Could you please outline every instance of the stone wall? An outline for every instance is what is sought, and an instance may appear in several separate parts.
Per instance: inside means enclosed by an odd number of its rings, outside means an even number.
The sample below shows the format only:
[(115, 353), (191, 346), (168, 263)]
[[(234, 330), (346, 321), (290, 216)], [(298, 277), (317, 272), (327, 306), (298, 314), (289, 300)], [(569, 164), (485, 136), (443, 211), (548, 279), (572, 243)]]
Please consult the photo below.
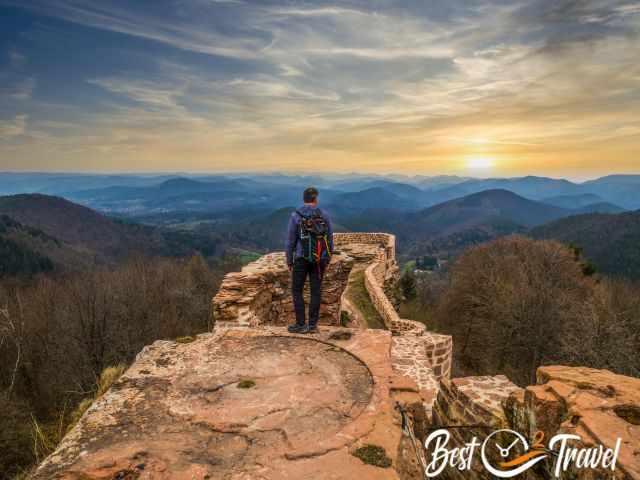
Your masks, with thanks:
[[(432, 413), (432, 428), (457, 426), (476, 426), (472, 428), (449, 428), (452, 446), (464, 446), (474, 435), (481, 441), (494, 430), (508, 429), (520, 432), (531, 444), (538, 431), (543, 433), (545, 446), (555, 434), (577, 434), (582, 440), (571, 444), (580, 448), (602, 446), (614, 449), (617, 438), (621, 440), (616, 470), (580, 469), (571, 468), (563, 474), (563, 478), (581, 479), (640, 478), (640, 379), (617, 375), (612, 372), (581, 367), (545, 366), (538, 369), (537, 384), (523, 389), (516, 386), (504, 375), (442, 379)], [(494, 478), (477, 461), (471, 472), (448, 468), (441, 474), (444, 479)], [(519, 477), (528, 479), (553, 478), (554, 457), (548, 457), (535, 469), (526, 472)]]
[[(285, 325), (295, 322), (295, 317), (291, 295), (291, 275), (287, 267), (284, 253), (280, 252), (266, 255), (247, 265), (239, 272), (230, 273), (225, 276), (218, 292), (212, 300), (213, 324), (229, 324), (254, 327), (261, 325)], [(319, 323), (326, 325), (339, 325), (341, 297), (347, 283), (354, 259), (344, 253), (335, 254), (326, 272), (322, 288), (322, 299)], [(307, 306), (309, 293), (307, 285), (305, 292)]]
[[(428, 400), (425, 405), (428, 409), (435, 398), (439, 379), (450, 377), (452, 344), (451, 337), (426, 331), (424, 324), (408, 319), (401, 319), (386, 292), (395, 285), (399, 272), (395, 256), (395, 235), (383, 233), (335, 233), (334, 238), (335, 254), (327, 271), (323, 287), (320, 324), (339, 325), (341, 296), (347, 284), (349, 274), (355, 263), (365, 266), (364, 279), (365, 287), (375, 308), (394, 337), (391, 355), (393, 368), (400, 374), (411, 378), (425, 394)], [(214, 324), (225, 326), (239, 325), (254, 327), (262, 325), (284, 325), (295, 321), (290, 292), (290, 275), (286, 267), (284, 253), (271, 253), (244, 267), (241, 272), (227, 274), (213, 301)]]
[[(370, 261), (377, 260), (383, 263), (382, 272), (385, 282), (391, 279), (397, 274), (397, 270), (395, 243), (395, 235), (384, 233), (368, 233), (357, 232), (353, 233), (338, 233), (334, 234), (334, 248), (341, 250), (345, 250), (352, 256), (361, 261)], [(364, 245), (371, 245), (376, 247), (374, 251), (370, 251), (365, 258), (360, 252), (367, 251), (361, 247)]]
[(449, 379), (442, 379), (440, 383), (440, 389), (433, 407), (432, 427), (454, 425), (482, 425), (497, 428), (505, 428), (509, 426), (503, 409), (503, 405), (512, 393), (516, 393), (522, 390), (514, 384), (504, 375), (496, 376), (480, 376)]
[(384, 267), (385, 263), (382, 261), (376, 261), (366, 268), (364, 275), (365, 286), (372, 303), (383, 320), (387, 328), (393, 332), (394, 323), (396, 323), (400, 320), (396, 311), (385, 293), (383, 288), (385, 275), (386, 271)]
[(394, 281), (397, 277), (398, 268), (395, 259), (395, 236), (387, 234), (373, 233), (358, 233), (356, 234), (344, 234), (339, 243), (345, 245), (351, 242), (375, 243), (381, 246), (376, 255), (372, 256), (364, 277), (366, 289), (373, 304), (386, 326), (394, 336), (403, 338), (394, 340), (392, 356), (396, 371), (413, 379), (425, 393), (427, 400), (426, 405), (429, 409), (437, 392), (439, 380), (450, 376), (452, 360), (452, 340), (450, 336), (428, 332), (424, 324), (408, 319), (401, 319), (385, 291), (390, 281)]
[(453, 344), (452, 337), (448, 335), (437, 334), (432, 332), (425, 332), (424, 336), (425, 344), (425, 349), (426, 355), (430, 362), (436, 379), (449, 378), (451, 373), (452, 359), (452, 350)]
[[(275, 325), (282, 325), (293, 322), (294, 316), (290, 290), (290, 274), (286, 266), (284, 252), (269, 253), (244, 267), (240, 272), (234, 272), (226, 275), (217, 294), (212, 300), (214, 322), (229, 322), (235, 325), (256, 326), (264, 324)], [(388, 318), (396, 319), (397, 315), (384, 293), (384, 288), (395, 281), (398, 269), (395, 260), (395, 236), (381, 233), (336, 233), (333, 238), (336, 251), (326, 272), (323, 285), (320, 324), (339, 325), (341, 296), (346, 286), (349, 274), (354, 263), (371, 264), (376, 270), (376, 280), (367, 287), (370, 292), (375, 286), (376, 290), (372, 300), (379, 310), (386, 310)], [(308, 302), (308, 284), (305, 293)]]
[(396, 334), (416, 333), (421, 334), (424, 330), (424, 326), (418, 326), (417, 322), (407, 323), (399, 317), (386, 292), (391, 284), (396, 282), (398, 275), (398, 268), (395, 257), (395, 235), (380, 233), (344, 233), (335, 235), (334, 242), (337, 248), (341, 248), (352, 252), (355, 245), (378, 245), (377, 249), (366, 259), (368, 264), (364, 274), (365, 286), (373, 304), (383, 320), (387, 328)]
[[(495, 430), (509, 428), (509, 424), (502, 406), (506, 402), (510, 395), (521, 390), (503, 375), (493, 376), (483, 376), (448, 379), (442, 379), (432, 413), (432, 429), (455, 426), (460, 428), (452, 428), (447, 430), (451, 436), (450, 447), (458, 446), (462, 447), (475, 437), (481, 440)], [(472, 471), (460, 471), (455, 468), (446, 468), (441, 476), (446, 479), (464, 480), (469, 479), (488, 479), (495, 478), (486, 471), (478, 459), (472, 465)], [(426, 452), (427, 461), (431, 460), (429, 451)]]

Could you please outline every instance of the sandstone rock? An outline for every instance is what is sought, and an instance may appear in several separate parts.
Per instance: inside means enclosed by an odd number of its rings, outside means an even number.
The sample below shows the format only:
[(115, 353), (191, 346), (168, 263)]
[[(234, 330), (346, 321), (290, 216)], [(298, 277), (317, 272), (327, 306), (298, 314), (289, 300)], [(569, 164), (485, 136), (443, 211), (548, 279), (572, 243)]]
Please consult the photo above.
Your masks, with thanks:
[[(295, 316), (291, 296), (291, 275), (287, 267), (284, 252), (279, 252), (266, 255), (244, 267), (241, 272), (227, 274), (212, 302), (214, 322), (220, 324), (230, 323), (243, 326), (274, 325), (286, 325), (295, 322)], [(354, 259), (343, 253), (333, 255), (332, 260), (325, 273), (322, 290), (322, 299), (319, 323), (326, 325), (340, 325), (340, 300), (347, 283)], [(307, 306), (309, 293), (307, 284), (305, 291)]]
[[(502, 375), (492, 376), (480, 376), (449, 379), (442, 379), (433, 408), (431, 428), (450, 427), (456, 427), (449, 430), (452, 444), (449, 448), (462, 447), (474, 437), (482, 440), (493, 431), (509, 427), (502, 405), (510, 395), (522, 390)], [(470, 471), (461, 471), (454, 468), (446, 468), (442, 474), (444, 479), (490, 479), (494, 477), (484, 469), (477, 458)], [(426, 458), (431, 459), (429, 451)]]
[[(365, 269), (365, 286), (372, 303), (394, 336), (391, 359), (395, 371), (414, 380), (421, 390), (425, 409), (429, 412), (437, 393), (439, 379), (450, 376), (452, 346), (451, 337), (428, 332), (423, 324), (407, 319), (401, 319), (386, 293), (397, 281), (399, 271), (395, 257), (395, 236), (383, 233), (337, 233), (334, 237), (336, 253), (323, 281), (323, 289), (320, 324), (338, 325), (343, 292), (354, 263)], [(264, 256), (243, 268), (241, 272), (228, 274), (223, 281), (219, 291), (213, 300), (214, 321), (218, 326), (239, 325), (254, 327), (261, 325), (284, 325), (295, 321), (290, 294), (290, 275), (286, 267), (284, 253), (273, 253)]]
[[(284, 328), (272, 327), (263, 329), (218, 329), (214, 334), (203, 334), (190, 344), (159, 341), (144, 349), (132, 366), (111, 389), (92, 406), (55, 452), (39, 468), (33, 479), (85, 479), (127, 478), (152, 479), (258, 478), (265, 479), (298, 478), (330, 479), (349, 478), (397, 479), (397, 451), (401, 436), (394, 414), (389, 388), (392, 373), (389, 360), (390, 333), (384, 331), (364, 330), (353, 331), (350, 339), (334, 343), (328, 338), (338, 330), (325, 327), (316, 337), (289, 335)], [(383, 469), (366, 465), (350, 455), (350, 449), (369, 443), (382, 446), (390, 457), (394, 468)], [(256, 383), (252, 389), (237, 389), (238, 382), (249, 379)]]
[[(450, 429), (454, 446), (462, 446), (474, 436), (481, 439), (496, 429), (506, 428), (519, 432), (532, 443), (538, 431), (543, 432), (545, 445), (557, 433), (571, 433), (581, 436), (582, 442), (571, 444), (581, 448), (601, 445), (613, 449), (617, 438), (621, 438), (621, 447), (615, 472), (596, 469), (570, 469), (562, 475), (567, 478), (592, 480), (607, 478), (640, 478), (639, 446), (640, 442), (640, 380), (611, 373), (607, 371), (580, 367), (547, 366), (538, 368), (536, 385), (520, 389), (503, 376), (466, 377), (449, 380), (443, 379), (433, 408), (432, 428), (465, 425), (477, 425), (481, 428)], [(554, 457), (549, 457), (532, 469), (522, 474), (521, 479), (554, 478)], [(460, 472), (455, 469), (446, 469), (442, 478), (452, 479), (473, 478), (494, 478), (477, 462), (471, 471)], [(495, 463), (501, 460), (495, 457)]]
[[(354, 263), (365, 270), (365, 285), (371, 301), (391, 331), (322, 327), (319, 336), (292, 335), (279, 326), (293, 322), (290, 280), (283, 253), (268, 254), (225, 278), (213, 302), (215, 333), (199, 335), (192, 343), (159, 341), (145, 348), (118, 382), (90, 408), (58, 448), (36, 471), (35, 480), (54, 478), (94, 480), (107, 478), (182, 479), (228, 478), (234, 480), (290, 478), (337, 479), (356, 478), (418, 480), (423, 476), (413, 445), (402, 431), (396, 403), (408, 411), (420, 442), (432, 428), (470, 425), (474, 428), (451, 429), (454, 445), (463, 446), (473, 435), (483, 439), (493, 428), (512, 428), (531, 438), (538, 429), (548, 438), (558, 432), (578, 433), (587, 444), (612, 446), (618, 436), (623, 440), (616, 478), (640, 478), (640, 380), (582, 367), (540, 367), (537, 385), (521, 389), (501, 375), (450, 379), (452, 337), (430, 332), (420, 323), (400, 317), (386, 294), (397, 278), (394, 235), (379, 233), (348, 233), (335, 235), (336, 253), (325, 277), (320, 324), (339, 325), (341, 298)], [(391, 469), (366, 465), (350, 453), (366, 444), (382, 448), (391, 459)], [(492, 478), (476, 463), (468, 473), (447, 468), (441, 478)], [(570, 478), (590, 479), (611, 477), (610, 472), (573, 471)], [(526, 472), (524, 479), (551, 476), (544, 467)]]
[[(574, 433), (582, 438), (584, 446), (603, 445), (612, 448), (619, 437), (622, 441), (615, 478), (640, 478), (640, 383), (640, 379), (618, 375), (606, 370), (600, 370), (583, 367), (545, 366), (537, 370), (537, 385), (527, 387), (522, 395), (513, 395), (507, 403), (507, 413), (514, 428), (531, 436), (538, 430), (543, 431), (547, 440), (557, 433)], [(567, 473), (588, 478), (591, 474), (596, 478), (611, 476), (611, 472), (596, 472), (582, 471)]]

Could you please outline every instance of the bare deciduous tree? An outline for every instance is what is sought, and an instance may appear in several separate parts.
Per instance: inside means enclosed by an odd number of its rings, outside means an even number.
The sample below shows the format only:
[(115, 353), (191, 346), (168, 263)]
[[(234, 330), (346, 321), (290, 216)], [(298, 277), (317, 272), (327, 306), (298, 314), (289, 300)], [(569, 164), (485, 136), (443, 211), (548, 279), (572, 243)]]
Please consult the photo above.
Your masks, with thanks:
[[(224, 261), (212, 269), (202, 257), (180, 260), (158, 259), (134, 259), (114, 269), (101, 269), (59, 277), (42, 277), (28, 284), (6, 282), (0, 293), (0, 365), (11, 365), (0, 370), (0, 480), (6, 467), (3, 446), (7, 442), (16, 448), (8, 458), (25, 460), (24, 445), (16, 439), (19, 424), (35, 415), (37, 426), (60, 422), (61, 412), (71, 410), (75, 404), (93, 393), (96, 387), (96, 379), (106, 367), (129, 363), (144, 346), (158, 339), (169, 339), (208, 331), (210, 302), (225, 272), (239, 267), (234, 261)], [(43, 427), (39, 435), (47, 430)]]
[(535, 241), (519, 236), (511, 236), (469, 249), (458, 260), (452, 269), (450, 286), (436, 308), (433, 322), (437, 329), (454, 335), (455, 360), (461, 373), (476, 374), (504, 373), (521, 385), (534, 384), (536, 367), (546, 364), (584, 365), (599, 368), (609, 368), (624, 374), (638, 375), (640, 366), (637, 356), (639, 346), (640, 303), (635, 287), (585, 276), (582, 265), (570, 249), (559, 243), (551, 241)]

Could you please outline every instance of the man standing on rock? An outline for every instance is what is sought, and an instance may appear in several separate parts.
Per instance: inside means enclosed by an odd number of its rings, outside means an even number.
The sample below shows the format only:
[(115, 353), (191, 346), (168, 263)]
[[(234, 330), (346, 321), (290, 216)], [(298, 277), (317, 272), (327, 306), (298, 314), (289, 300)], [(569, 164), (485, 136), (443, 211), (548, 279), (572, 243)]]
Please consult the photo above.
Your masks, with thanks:
[[(318, 208), (318, 190), (310, 186), (304, 191), (303, 196), (304, 205), (291, 214), (288, 227), (285, 249), (288, 267), (292, 275), (292, 295), (296, 319), (296, 323), (288, 327), (288, 331), (292, 333), (318, 333), (317, 326), (321, 300), (321, 287), (324, 271), (330, 260), (333, 250), (333, 233), (330, 218), (325, 212)], [(305, 304), (303, 296), (303, 291), (307, 276), (309, 277), (310, 289), (309, 321), (307, 326), (305, 320)]]

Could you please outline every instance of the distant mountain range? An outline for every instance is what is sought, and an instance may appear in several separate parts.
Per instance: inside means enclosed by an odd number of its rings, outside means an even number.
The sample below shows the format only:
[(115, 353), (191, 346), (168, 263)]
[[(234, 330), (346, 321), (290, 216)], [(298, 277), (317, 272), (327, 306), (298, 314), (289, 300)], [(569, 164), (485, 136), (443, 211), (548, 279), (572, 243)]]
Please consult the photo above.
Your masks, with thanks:
[(25, 193), (39, 193), (51, 195), (58, 195), (72, 191), (103, 188), (113, 186), (144, 186), (155, 185), (167, 180), (178, 177), (178, 175), (104, 175), (61, 173), (20, 173), (0, 172), (0, 195), (9, 195)]
[[(132, 215), (147, 215), (155, 213), (189, 211), (218, 213), (267, 205), (272, 208), (299, 203), (301, 196), (300, 188), (284, 187), (279, 184), (260, 182), (250, 179), (233, 179), (213, 177), (204, 179), (174, 178), (155, 185), (139, 187), (119, 186), (69, 192), (63, 194), (64, 197), (102, 211)], [(341, 192), (334, 192), (329, 189), (323, 189), (323, 199), (330, 199)]]
[(615, 212), (640, 208), (640, 175), (614, 175), (583, 183), (577, 183), (566, 180), (532, 176), (511, 178), (476, 179), (456, 176), (414, 177), (398, 175), (331, 175), (295, 176), (280, 174), (237, 174), (196, 176), (192, 175), (166, 175), (154, 176), (116, 175), (26, 174), (0, 173), (0, 194), (27, 193), (39, 193), (54, 194), (97, 210), (126, 216), (145, 216), (186, 211), (225, 214), (237, 209), (264, 208), (276, 209), (300, 203), (302, 189), (312, 184), (320, 188), (321, 203), (340, 214), (357, 213), (370, 208), (382, 208), (403, 211), (417, 211), (451, 200), (488, 190), (506, 190), (531, 200), (540, 201), (558, 207), (587, 212)]
[(572, 209), (577, 209), (604, 202), (602, 198), (597, 195), (589, 193), (584, 194), (566, 195), (559, 195), (541, 199), (542, 202), (548, 204), (563, 208)]
[(429, 230), (445, 232), (452, 228), (456, 231), (462, 225), (468, 225), (481, 222), (488, 218), (501, 217), (520, 225), (529, 227), (567, 216), (571, 214), (569, 210), (535, 201), (529, 200), (510, 191), (502, 189), (492, 189), (483, 191), (445, 202), (413, 214), (407, 215), (407, 219), (413, 224), (418, 231)]
[(589, 192), (597, 194), (605, 200), (629, 210), (640, 209), (640, 175), (611, 175), (587, 182), (581, 185), (585, 192)]
[[(592, 204), (588, 202), (600, 200), (597, 196), (582, 197), (565, 196), (560, 199), (545, 200), (568, 206), (578, 206), (578, 208), (566, 208), (524, 198), (507, 190), (498, 189), (479, 192), (455, 199), (415, 212), (400, 212), (381, 209), (369, 209), (360, 214), (340, 219), (342, 225), (351, 230), (368, 231), (390, 231), (398, 235), (398, 246), (401, 257), (407, 259), (426, 254), (453, 255), (470, 246), (513, 233), (526, 234), (531, 228), (535, 233), (551, 225), (564, 225), (565, 220), (568, 224), (588, 218), (618, 218), (620, 215), (583, 215), (584, 211), (597, 213), (599, 208), (610, 209), (616, 213), (622, 209), (602, 202)], [(574, 237), (557, 234), (558, 241), (578, 243), (580, 234)], [(599, 251), (593, 247), (585, 250), (588, 255), (595, 252), (599, 264)], [(618, 271), (614, 265), (609, 270), (605, 263), (604, 272)], [(607, 236), (606, 230), (595, 228), (601, 236)], [(588, 236), (584, 241), (595, 244), (595, 240)], [(628, 246), (622, 257), (632, 254)]]
[[(198, 251), (207, 256), (221, 253), (229, 247), (258, 251), (278, 249), (282, 246), (286, 224), (291, 212), (300, 202), (301, 190), (311, 181), (320, 186), (321, 205), (332, 215), (336, 231), (388, 231), (397, 234), (399, 251), (405, 258), (428, 253), (452, 255), (471, 245), (512, 233), (534, 232), (538, 235), (576, 243), (580, 240), (596, 245), (596, 235), (607, 236), (606, 228), (630, 229), (629, 224), (617, 218), (632, 218), (637, 212), (626, 214), (620, 205), (634, 205), (640, 200), (629, 193), (640, 190), (640, 176), (613, 176), (582, 184), (539, 177), (485, 180), (442, 177), (432, 181), (428, 178), (402, 178), (358, 176), (354, 178), (316, 177), (293, 177), (275, 174), (266, 176), (257, 175), (182, 177), (157, 177), (157, 184), (148, 184), (150, 176), (133, 180), (125, 176), (130, 184), (70, 191), (63, 198), (38, 194), (23, 194), (0, 197), (0, 215), (6, 215), (4, 231), (0, 232), (0, 250), (13, 259), (25, 258), (25, 271), (49, 268), (46, 258), (57, 268), (62, 264), (80, 268), (97, 263), (112, 263), (137, 253), (145, 255), (185, 255)], [(583, 230), (574, 225), (592, 218), (594, 233), (572, 235)], [(598, 258), (604, 254), (592, 246), (584, 250)], [(613, 266), (603, 263), (604, 272), (619, 268), (615, 260)], [(85, 184), (95, 182), (92, 177), (82, 180)], [(36, 174), (40, 186), (47, 182)], [(68, 188), (68, 176), (61, 181)], [(620, 200), (620, 204), (611, 203), (612, 198)], [(558, 230), (543, 230), (557, 225)], [(586, 185), (595, 192), (585, 192)], [(27, 175), (18, 179), (27, 182)]]
[(364, 231), (391, 231), (397, 235), (401, 253), (408, 256), (427, 253), (435, 254), (440, 253), (454, 254), (470, 245), (508, 234), (525, 232), (527, 228), (570, 215), (573, 211), (540, 202), (532, 201), (506, 190), (488, 190), (445, 202), (428, 208), (413, 212), (398, 212), (370, 209), (361, 214), (342, 219), (341, 223), (348, 229)]
[[(585, 195), (593, 195), (591, 204), (607, 202), (625, 209), (635, 209), (640, 208), (640, 175), (623, 175), (622, 176), (606, 177), (581, 184), (577, 184), (569, 181), (533, 176), (514, 178), (482, 179), (472, 179), (432, 193), (432, 198), (438, 198), (442, 200), (452, 199), (479, 192), (492, 189), (502, 189), (507, 190), (529, 199), (549, 202), (550, 198), (552, 204), (569, 208), (587, 207), (585, 203), (579, 204), (581, 199), (586, 199)], [(579, 205), (572, 207), (571, 202), (559, 205), (552, 202), (559, 200), (573, 198)], [(616, 189), (611, 185), (616, 185)]]
[[(364, 212), (365, 210), (379, 208), (383, 207), (403, 211), (415, 210), (417, 207), (416, 197), (424, 193), (419, 190), (417, 196), (410, 194), (398, 192), (399, 188), (391, 188), (378, 186), (359, 191), (342, 193), (333, 195), (327, 203), (326, 208), (333, 213), (339, 215), (352, 214)], [(397, 184), (405, 188), (404, 184)], [(407, 185), (405, 187), (415, 188)]]
[(581, 186), (566, 180), (561, 180), (543, 177), (527, 176), (528, 177), (510, 178), (472, 179), (439, 192), (444, 195), (452, 195), (455, 197), (492, 189), (500, 189), (507, 190), (527, 198), (538, 200), (551, 196), (564, 195), (575, 195), (584, 193)]
[[(377, 230), (381, 228), (392, 228), (404, 236), (425, 237), (444, 236), (482, 224), (492, 223), (497, 220), (503, 225), (507, 222), (514, 224), (514, 231), (524, 227), (528, 228), (564, 217), (574, 215), (592, 207), (591, 204), (574, 210), (527, 199), (507, 190), (497, 189), (479, 192), (444, 202), (431, 207), (413, 212), (393, 212), (386, 209), (377, 210), (370, 208), (361, 215), (353, 216), (344, 222), (347, 226), (358, 225), (357, 229)], [(384, 202), (385, 206), (392, 202)]]

